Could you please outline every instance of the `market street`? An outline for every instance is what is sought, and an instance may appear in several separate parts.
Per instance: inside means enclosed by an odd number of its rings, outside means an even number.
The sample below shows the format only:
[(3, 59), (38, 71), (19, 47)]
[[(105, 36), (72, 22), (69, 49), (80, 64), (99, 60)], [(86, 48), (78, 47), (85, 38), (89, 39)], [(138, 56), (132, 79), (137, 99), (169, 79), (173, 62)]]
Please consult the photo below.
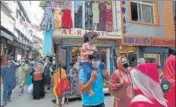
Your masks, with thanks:
[[(51, 100), (53, 99), (52, 94), (51, 92), (47, 93), (45, 98), (40, 100), (34, 100), (33, 101), (32, 96), (28, 95), (27, 91), (25, 91), (25, 92), (21, 97), (19, 94), (19, 89), (17, 88), (15, 89), (14, 89), (12, 97), (12, 102), (8, 103), (6, 107), (54, 107), (54, 105)], [(113, 105), (113, 97), (109, 96), (107, 96), (105, 100), (106, 107), (112, 107)], [(69, 102), (68, 106), (67, 103), (65, 107), (81, 107), (81, 101), (72, 101), (74, 102)]]

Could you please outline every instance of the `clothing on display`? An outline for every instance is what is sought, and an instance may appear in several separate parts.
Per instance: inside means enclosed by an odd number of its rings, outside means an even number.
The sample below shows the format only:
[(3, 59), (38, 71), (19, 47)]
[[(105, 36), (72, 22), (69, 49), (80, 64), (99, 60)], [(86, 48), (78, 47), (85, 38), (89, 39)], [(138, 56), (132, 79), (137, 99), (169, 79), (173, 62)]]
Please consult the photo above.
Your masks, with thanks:
[(63, 11), (62, 24), (62, 28), (72, 28), (73, 27), (71, 14), (71, 10), (69, 9), (64, 9)]
[(43, 19), (41, 23), (41, 30), (50, 30), (56, 28), (54, 26), (54, 22), (53, 9), (48, 7), (45, 7), (44, 12), (45, 12), (44, 15)]
[(52, 53), (52, 35), (51, 30), (49, 30), (45, 31), (43, 46), (43, 53), (45, 56), (53, 54)]
[(99, 13), (99, 19), (98, 30), (103, 31), (107, 30), (106, 29), (106, 6), (104, 2), (102, 1), (99, 5), (100, 12)]
[(106, 6), (106, 31), (112, 31), (112, 7), (110, 3), (107, 3)]
[(92, 4), (93, 18), (93, 23), (99, 23), (99, 7), (98, 3), (94, 3)]
[(85, 29), (88, 30), (93, 30), (93, 17), (92, 6), (92, 2), (90, 1), (86, 2), (85, 3)]
[(82, 3), (79, 1), (75, 1), (74, 4), (75, 2), (74, 6), (74, 10), (75, 8), (74, 13), (74, 19), (75, 23), (74, 21), (75, 28), (82, 28)]
[(54, 10), (54, 14), (55, 28), (57, 29), (61, 27), (62, 27), (62, 10), (58, 8), (57, 8), (55, 9)]

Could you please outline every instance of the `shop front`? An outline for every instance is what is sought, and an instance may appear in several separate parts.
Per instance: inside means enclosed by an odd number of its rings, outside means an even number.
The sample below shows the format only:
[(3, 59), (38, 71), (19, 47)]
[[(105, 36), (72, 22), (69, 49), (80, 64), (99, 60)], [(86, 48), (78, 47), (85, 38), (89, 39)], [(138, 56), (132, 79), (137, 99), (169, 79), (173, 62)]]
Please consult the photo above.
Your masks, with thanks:
[(147, 62), (155, 62), (162, 67), (164, 66), (164, 61), (167, 57), (167, 49), (170, 47), (174, 47), (175, 45), (175, 40), (173, 39), (162, 38), (146, 37), (142, 37), (128, 36), (124, 36), (123, 41), (123, 45), (130, 47), (131, 47), (131, 46), (136, 48), (136, 50), (138, 58), (145, 58)]
[[(79, 29), (58, 29), (53, 32), (53, 40), (55, 43), (55, 44), (59, 43), (56, 41), (62, 41), (58, 44), (60, 44), (62, 49), (62, 53), (58, 53), (63, 56), (60, 56), (60, 60), (66, 65), (67, 69), (67, 73), (69, 73), (69, 63), (75, 63), (80, 55), (80, 50), (79, 50), (83, 44), (83, 37), (84, 33), (89, 32), (91, 31)], [(98, 38), (95, 44), (96, 45), (98, 50), (101, 54), (101, 60), (106, 64), (107, 70), (111, 73), (113, 72), (114, 68), (114, 52), (116, 45), (116, 41), (117, 39), (121, 39), (121, 37), (119, 34), (111, 32), (96, 31), (94, 31), (98, 33)], [(66, 61), (63, 61), (64, 60)]]
[[(61, 61), (66, 67), (67, 74), (70, 74), (70, 69), (69, 64), (72, 63), (76, 65), (77, 60), (79, 60), (80, 56), (80, 48), (82, 47), (83, 43), (83, 37), (84, 33), (89, 32), (91, 32), (90, 31), (78, 29), (58, 29), (52, 33), (53, 40), (55, 49), (56, 59), (57, 57), (56, 61)], [(105, 63), (108, 72), (109, 71), (111, 75), (112, 74), (114, 70), (114, 60), (115, 56), (114, 51), (116, 49), (117, 45), (117, 40), (121, 40), (121, 36), (115, 33), (114, 33), (95, 31), (96, 32), (97, 32), (99, 36), (95, 43), (95, 44), (97, 47), (97, 49), (100, 53), (100, 57), (102, 62)], [(80, 97), (80, 94), (79, 89), (77, 89), (79, 86), (78, 81), (78, 77), (75, 77), (77, 81), (74, 81), (70, 80), (70, 84), (75, 85), (75, 88), (71, 89), (70, 94), (69, 92), (70, 98), (75, 97)], [(104, 88), (106, 91), (107, 86), (106, 82), (104, 82)], [(76, 74), (80, 71), (76, 70), (77, 73)], [(75, 91), (76, 90), (78, 91)]]

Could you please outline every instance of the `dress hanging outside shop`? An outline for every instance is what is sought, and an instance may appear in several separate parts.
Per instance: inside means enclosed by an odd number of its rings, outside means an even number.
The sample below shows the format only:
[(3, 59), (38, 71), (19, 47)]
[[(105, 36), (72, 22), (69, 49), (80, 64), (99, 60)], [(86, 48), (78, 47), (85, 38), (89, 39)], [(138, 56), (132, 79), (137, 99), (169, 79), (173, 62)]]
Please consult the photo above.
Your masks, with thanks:
[(45, 11), (42, 22), (41, 23), (41, 30), (46, 30), (44, 31), (49, 30), (55, 29), (54, 21), (53, 10), (53, 9), (49, 7), (45, 7), (44, 11), (45, 9)]
[(99, 23), (99, 7), (98, 3), (94, 3), (92, 4), (93, 18), (93, 23)]
[(63, 13), (62, 22), (62, 28), (68, 28), (69, 29), (73, 27), (71, 14), (71, 10), (69, 9), (64, 9)]
[(97, 25), (99, 22), (99, 7), (98, 3), (93, 3), (92, 5), (93, 17), (94, 29), (96, 30), (97, 29)]
[(86, 2), (85, 3), (85, 26), (86, 30), (93, 30), (93, 17), (92, 6), (92, 2), (90, 1)]
[(112, 31), (112, 7), (110, 3), (107, 3), (106, 6), (106, 31)]
[(62, 27), (62, 13), (61, 9), (57, 8), (55, 9), (54, 10), (54, 14), (55, 28), (57, 29)]
[(52, 53), (52, 35), (51, 30), (49, 30), (45, 31), (43, 46), (43, 53), (45, 56), (53, 54)]
[(99, 15), (99, 19), (98, 30), (103, 31), (107, 30), (106, 29), (106, 6), (103, 0), (99, 5), (99, 11), (100, 9)]

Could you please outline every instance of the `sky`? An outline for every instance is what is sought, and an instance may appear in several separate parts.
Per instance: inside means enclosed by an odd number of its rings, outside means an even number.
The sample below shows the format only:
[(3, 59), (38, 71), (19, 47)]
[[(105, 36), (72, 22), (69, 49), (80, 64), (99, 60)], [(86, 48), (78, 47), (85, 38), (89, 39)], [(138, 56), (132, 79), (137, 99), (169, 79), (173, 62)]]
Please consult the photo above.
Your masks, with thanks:
[[(30, 1), (24, 1), (23, 3), (27, 6), (25, 7), (29, 7), (27, 8), (29, 12), (30, 10), (30, 13), (29, 18), (30, 16), (34, 18), (30, 18), (32, 21), (32, 23), (38, 25), (36, 26), (40, 26), (40, 24), (43, 18), (44, 12), (44, 11), (40, 6), (39, 8), (40, 1), (34, 1), (28, 2)], [(43, 32), (42, 31), (40, 32), (36, 32), (35, 35), (40, 38), (43, 39)]]

